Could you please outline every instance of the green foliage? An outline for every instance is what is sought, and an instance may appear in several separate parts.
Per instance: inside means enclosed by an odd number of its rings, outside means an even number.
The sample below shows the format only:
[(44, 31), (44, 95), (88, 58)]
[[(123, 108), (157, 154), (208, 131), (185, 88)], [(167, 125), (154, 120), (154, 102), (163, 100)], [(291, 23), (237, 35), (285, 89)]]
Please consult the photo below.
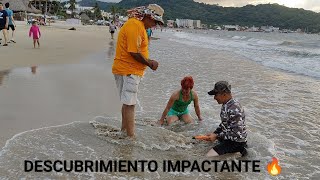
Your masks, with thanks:
[(96, 1), (94, 8), (94, 14), (95, 18), (93, 19), (98, 20), (99, 20), (103, 19), (100, 8), (97, 2)]

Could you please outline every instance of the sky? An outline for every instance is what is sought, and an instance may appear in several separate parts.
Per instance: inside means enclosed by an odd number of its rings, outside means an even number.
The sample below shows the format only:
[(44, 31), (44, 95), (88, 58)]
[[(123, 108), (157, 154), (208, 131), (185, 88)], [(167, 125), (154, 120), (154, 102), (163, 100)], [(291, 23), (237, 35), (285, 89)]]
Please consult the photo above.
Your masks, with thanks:
[(228, 7), (232, 6), (233, 7), (239, 7), (244, 6), (248, 4), (252, 4), (254, 5), (258, 4), (277, 3), (281, 5), (282, 5), (293, 8), (302, 8), (307, 10), (311, 10), (316, 12), (320, 12), (320, 0), (196, 0), (194, 1), (201, 2), (202, 2), (210, 4), (219, 4), (220, 6), (224, 6)]

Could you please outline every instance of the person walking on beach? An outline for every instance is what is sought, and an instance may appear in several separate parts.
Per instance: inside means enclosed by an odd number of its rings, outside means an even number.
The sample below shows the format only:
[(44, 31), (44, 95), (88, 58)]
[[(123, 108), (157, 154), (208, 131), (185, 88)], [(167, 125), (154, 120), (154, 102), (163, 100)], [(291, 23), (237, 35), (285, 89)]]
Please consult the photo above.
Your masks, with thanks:
[(211, 141), (219, 140), (219, 144), (215, 146), (208, 152), (206, 156), (210, 157), (222, 155), (227, 153), (231, 153), (240, 152), (243, 156), (247, 154), (246, 148), (247, 146), (247, 135), (245, 121), (245, 115), (244, 111), (239, 102), (235, 100), (232, 96), (231, 91), (231, 86), (228, 82), (224, 81), (220, 81), (215, 84), (214, 89), (207, 93), (212, 96), (214, 95), (214, 99), (219, 103), (217, 104), (222, 104), (220, 116), (221, 118), (221, 123), (217, 129), (213, 133), (207, 134), (207, 135)]
[(3, 46), (8, 46), (7, 42), (8, 42), (7, 34), (7, 30), (9, 21), (8, 15), (6, 10), (4, 10), (2, 2), (0, 2), (0, 32), (2, 29), (2, 31), (4, 38), (4, 42)]
[(13, 17), (13, 12), (10, 8), (9, 9), (10, 5), (11, 4), (7, 3), (5, 5), (9, 20), (8, 25), (7, 32), (8, 30), (8, 39), (9, 37), (9, 31), (10, 27), (12, 31), (12, 36), (10, 41), (8, 42), (11, 42), (16, 43), (14, 39), (14, 34), (16, 25)]
[(146, 30), (148, 28), (164, 23), (162, 18), (164, 11), (158, 4), (151, 4), (146, 7), (144, 6), (128, 10), (128, 20), (119, 31), (115, 57), (112, 68), (112, 73), (114, 74), (116, 83), (120, 94), (120, 100), (122, 104), (122, 124), (121, 131), (126, 132), (129, 137), (134, 138), (135, 136), (135, 105), (137, 102), (138, 87), (141, 79), (147, 66), (153, 70), (157, 70), (158, 66), (158, 62), (154, 60), (149, 59), (148, 40)]
[(34, 21), (33, 20), (32, 25), (29, 31), (29, 36), (30, 38), (32, 34), (33, 38), (33, 45), (35, 49), (36, 43), (38, 44), (38, 48), (40, 48), (39, 38), (41, 37), (41, 33), (36, 21)]
[(194, 104), (195, 111), (198, 117), (199, 122), (200, 121), (202, 120), (199, 106), (199, 102), (197, 93), (193, 90), (194, 82), (192, 77), (190, 76), (186, 76), (188, 77), (184, 77), (181, 81), (181, 89), (174, 91), (171, 96), (164, 111), (163, 112), (161, 118), (158, 123), (162, 126), (167, 115), (167, 125), (168, 125), (180, 119), (184, 121), (186, 123), (190, 123), (194, 121), (189, 113), (188, 106), (193, 100)]
[(151, 28), (148, 28), (147, 31), (148, 39), (150, 42), (150, 39), (153, 33)]
[(109, 31), (111, 35), (111, 39), (114, 39), (114, 35), (116, 28), (115, 24), (114, 23), (113, 21), (109, 26)]

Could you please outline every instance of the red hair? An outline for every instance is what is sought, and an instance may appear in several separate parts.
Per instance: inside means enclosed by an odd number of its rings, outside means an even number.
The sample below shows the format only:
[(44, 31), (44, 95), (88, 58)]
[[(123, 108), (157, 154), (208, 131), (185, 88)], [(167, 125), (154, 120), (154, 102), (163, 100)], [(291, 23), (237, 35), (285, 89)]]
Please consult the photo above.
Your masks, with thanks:
[(188, 89), (188, 88), (192, 89), (194, 85), (194, 82), (192, 77), (191, 76), (188, 76), (184, 77), (181, 81), (181, 85), (182, 89)]

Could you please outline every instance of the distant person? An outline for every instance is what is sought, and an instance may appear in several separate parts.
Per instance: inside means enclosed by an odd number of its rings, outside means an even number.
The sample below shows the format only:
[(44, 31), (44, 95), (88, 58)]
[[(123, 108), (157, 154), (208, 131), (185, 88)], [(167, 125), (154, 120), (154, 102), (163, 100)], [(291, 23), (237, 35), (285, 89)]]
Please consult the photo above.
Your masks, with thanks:
[(148, 39), (149, 41), (153, 33), (151, 28), (149, 28), (145, 31), (147, 32)]
[(27, 22), (28, 25), (33, 23), (31, 22), (33, 21), (31, 17), (30, 16)]
[(111, 39), (114, 39), (114, 35), (116, 28), (115, 24), (112, 22), (109, 26), (109, 31), (111, 35)]
[(188, 77), (184, 77), (181, 81), (181, 89), (174, 91), (171, 96), (166, 106), (158, 123), (162, 126), (165, 122), (165, 117), (166, 119), (167, 125), (169, 125), (174, 122), (179, 120), (180, 119), (186, 123), (190, 123), (194, 121), (193, 120), (189, 112), (188, 108), (189, 104), (193, 101), (194, 106), (197, 117), (198, 115), (198, 120), (200, 121), (202, 120), (199, 105), (199, 101), (197, 93), (193, 90), (194, 82), (192, 77), (190, 76), (186, 76)]
[(140, 81), (144, 74), (146, 67), (148, 67), (153, 70), (157, 70), (158, 66), (158, 62), (149, 58), (148, 42), (146, 32), (146, 28), (150, 28), (155, 26), (159, 23), (163, 24), (164, 23), (162, 18), (164, 11), (159, 5), (151, 4), (147, 7), (143, 6), (128, 10), (128, 20), (119, 31), (114, 62), (112, 68), (112, 72), (115, 76), (116, 84), (119, 90), (120, 100), (122, 104), (122, 124), (121, 131), (126, 132), (129, 137), (134, 138), (135, 136), (135, 106), (137, 102), (137, 97)]
[(2, 2), (0, 2), (0, 31), (2, 30), (4, 38), (4, 42), (3, 46), (8, 46), (7, 30), (9, 21), (9, 18), (6, 10), (4, 10)]
[(46, 18), (47, 18), (46, 14), (44, 14), (43, 21), (43, 25), (46, 25)]
[(240, 152), (243, 156), (247, 154), (246, 148), (247, 146), (247, 135), (245, 121), (245, 115), (244, 111), (239, 102), (235, 100), (232, 96), (231, 91), (231, 86), (228, 82), (224, 81), (220, 81), (215, 84), (214, 89), (208, 92), (209, 95), (214, 95), (214, 99), (219, 103), (217, 104), (222, 104), (220, 116), (221, 118), (221, 123), (217, 129), (214, 132), (207, 135), (211, 141), (219, 140), (219, 144), (215, 146), (207, 153), (207, 157), (217, 156), (222, 155), (227, 153), (231, 153)]
[(33, 40), (33, 45), (35, 49), (36, 43), (38, 44), (38, 48), (40, 48), (40, 44), (39, 39), (41, 37), (41, 33), (36, 21), (34, 21), (33, 20), (32, 25), (29, 31), (29, 36), (30, 38), (32, 34)]
[(13, 12), (10, 8), (9, 9), (10, 5), (11, 4), (7, 3), (5, 5), (9, 20), (8, 26), (7, 31), (8, 29), (8, 39), (9, 37), (9, 31), (11, 27), (12, 33), (11, 40), (9, 42), (17, 43), (14, 40), (14, 34), (16, 26), (13, 16)]

